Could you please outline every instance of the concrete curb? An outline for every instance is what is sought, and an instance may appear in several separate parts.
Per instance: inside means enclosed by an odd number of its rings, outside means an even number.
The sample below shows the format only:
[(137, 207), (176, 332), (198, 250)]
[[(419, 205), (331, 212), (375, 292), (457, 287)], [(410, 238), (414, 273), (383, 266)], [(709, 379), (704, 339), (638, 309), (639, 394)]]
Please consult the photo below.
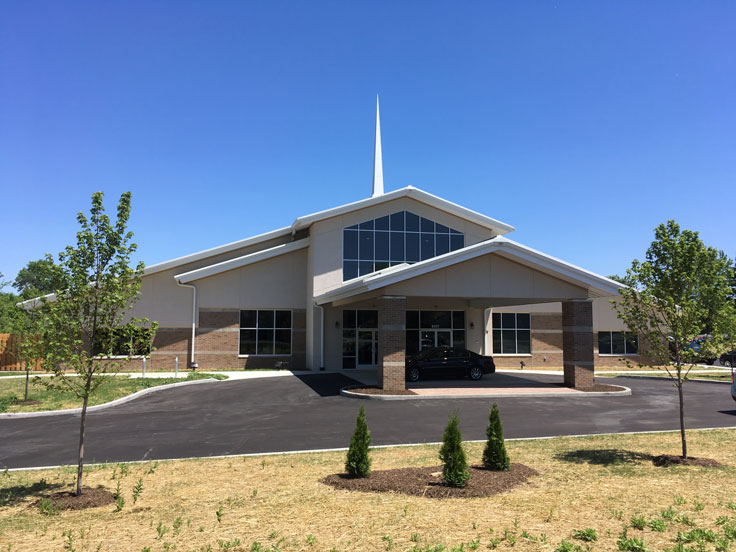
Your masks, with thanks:
[[(147, 388), (121, 398), (103, 404), (87, 407), (87, 413), (92, 412), (123, 404), (151, 393), (176, 387), (227, 380), (219, 380), (211, 378), (181, 382)], [(0, 419), (15, 418), (26, 418), (75, 414), (81, 413), (81, 408), (70, 409), (51, 411), (8, 413), (0, 413)]]
[(551, 392), (549, 393), (511, 393), (475, 394), (430, 395), (385, 395), (363, 394), (351, 391), (351, 389), (361, 388), (366, 386), (349, 386), (345, 387), (340, 390), (340, 395), (349, 398), (355, 398), (373, 400), (393, 401), (410, 400), (432, 400), (455, 399), (488, 399), (511, 398), (558, 398), (562, 397), (567, 398), (577, 398), (603, 396), (628, 396), (632, 394), (631, 389), (626, 387), (616, 385), (622, 390), (616, 391), (570, 393)]

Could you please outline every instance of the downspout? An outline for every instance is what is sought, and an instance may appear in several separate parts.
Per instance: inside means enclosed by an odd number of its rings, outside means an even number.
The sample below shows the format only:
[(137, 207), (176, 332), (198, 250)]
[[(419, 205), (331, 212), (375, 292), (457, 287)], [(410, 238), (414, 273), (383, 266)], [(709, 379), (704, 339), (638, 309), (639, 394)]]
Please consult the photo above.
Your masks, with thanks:
[(176, 282), (179, 286), (191, 288), (193, 290), (192, 311), (192, 322), (191, 345), (191, 357), (189, 367), (193, 370), (199, 367), (195, 360), (195, 348), (196, 326), (197, 291), (196, 285), (188, 284), (184, 284), (177, 280)]
[(321, 328), (320, 353), (320, 371), (325, 371), (324, 356), (325, 330), (325, 325), (324, 310), (323, 306), (319, 305), (315, 302), (314, 303), (315, 308), (320, 308)]

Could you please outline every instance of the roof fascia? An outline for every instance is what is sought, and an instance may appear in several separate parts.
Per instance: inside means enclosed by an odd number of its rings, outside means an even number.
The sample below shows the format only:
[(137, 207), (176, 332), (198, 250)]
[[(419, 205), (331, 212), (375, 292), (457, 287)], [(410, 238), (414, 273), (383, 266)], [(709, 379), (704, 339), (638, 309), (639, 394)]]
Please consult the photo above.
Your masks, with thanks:
[(293, 231), (308, 227), (315, 222), (347, 213), (403, 197), (410, 197), (438, 209), (452, 214), (494, 231), (500, 235), (514, 231), (514, 227), (471, 210), (419, 189), (412, 186), (408, 186), (379, 196), (368, 198), (333, 208), (297, 218), (291, 227)]
[(280, 245), (264, 250), (204, 267), (174, 276), (174, 279), (181, 283), (185, 283), (201, 279), (272, 258), (308, 247), (310, 244), (310, 238), (304, 238), (304, 239)]
[(291, 227), (285, 227), (279, 229), (255, 236), (191, 254), (167, 261), (145, 267), (143, 275), (145, 276), (208, 258), (217, 255), (233, 251), (245, 247), (291, 234)]

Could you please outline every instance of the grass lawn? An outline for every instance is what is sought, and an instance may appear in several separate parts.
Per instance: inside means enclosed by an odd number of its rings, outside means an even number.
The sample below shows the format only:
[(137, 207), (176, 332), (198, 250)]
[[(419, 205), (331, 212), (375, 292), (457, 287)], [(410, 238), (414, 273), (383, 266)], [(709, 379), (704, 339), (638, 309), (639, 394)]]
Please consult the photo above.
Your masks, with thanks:
[[(17, 378), (0, 380), (0, 412), (29, 412), (77, 408), (82, 406), (81, 402), (74, 394), (55, 390), (49, 390), (38, 383), (34, 383), (32, 375), (29, 385), (29, 401), (38, 401), (32, 404), (17, 404), (24, 398), (25, 378)], [(227, 376), (195, 373), (191, 373), (185, 378), (140, 378), (130, 379), (124, 376), (113, 376), (90, 397), (89, 406), (100, 404), (125, 396), (140, 390), (161, 385), (180, 382), (195, 379), (204, 379), (208, 378), (225, 379)]]
[[(649, 550), (675, 549), (677, 539), (687, 541), (681, 550), (736, 550), (736, 430), (689, 431), (689, 445), (693, 454), (723, 462), (722, 468), (683, 467), (655, 468), (650, 455), (679, 453), (679, 433), (544, 439), (508, 442), (512, 462), (521, 462), (540, 472), (528, 484), (489, 498), (443, 499), (337, 490), (320, 483), (322, 477), (343, 471), (344, 452), (209, 459), (90, 467), (85, 483), (114, 490), (118, 482), (125, 503), (119, 512), (113, 504), (83, 511), (41, 512), (37, 497), (74, 485), (74, 468), (0, 473), (0, 541), (12, 551), (165, 551), (266, 551), (406, 551), (535, 550), (556, 551), (564, 539), (571, 545), (563, 550), (618, 550), (624, 528), (629, 540), (623, 542), (624, 550), (642, 550), (633, 539), (642, 539)], [(438, 465), (437, 445), (372, 450), (373, 470)], [(479, 463), (483, 443), (465, 444), (471, 463)], [(134, 504), (133, 489), (140, 480), (143, 489)], [(588, 543), (574, 536), (597, 539)]]
[[(699, 379), (726, 382), (731, 383), (732, 377), (730, 372), (719, 372), (701, 373), (691, 372), (687, 379), (691, 380), (695, 380)], [(665, 372), (663, 371), (660, 373), (655, 373), (643, 375), (645, 377), (654, 377), (667, 378), (671, 377)], [(610, 375), (596, 371), (596, 376), (613, 378), (621, 374), (614, 374)]]

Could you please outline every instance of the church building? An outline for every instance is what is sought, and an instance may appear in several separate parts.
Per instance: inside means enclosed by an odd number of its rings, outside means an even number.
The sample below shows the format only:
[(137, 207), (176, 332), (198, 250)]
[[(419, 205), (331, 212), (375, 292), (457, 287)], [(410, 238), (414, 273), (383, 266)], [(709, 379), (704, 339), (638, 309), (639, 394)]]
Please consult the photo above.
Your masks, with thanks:
[(564, 368), (566, 385), (581, 388), (592, 386), (595, 365), (618, 365), (623, 357), (637, 357), (636, 341), (627, 337), (609, 302), (622, 286), (616, 282), (530, 248), (509, 238), (514, 227), (411, 186), (384, 193), (379, 113), (377, 109), (372, 196), (298, 218), (289, 226), (145, 268), (141, 296), (132, 313), (159, 322), (149, 368), (171, 370), (175, 357), (199, 369), (287, 368), (293, 370), (349, 371), (359, 369), (377, 370), (379, 383), (386, 389), (404, 389), (405, 358), (427, 347), (454, 346), (494, 357), (497, 367)]

